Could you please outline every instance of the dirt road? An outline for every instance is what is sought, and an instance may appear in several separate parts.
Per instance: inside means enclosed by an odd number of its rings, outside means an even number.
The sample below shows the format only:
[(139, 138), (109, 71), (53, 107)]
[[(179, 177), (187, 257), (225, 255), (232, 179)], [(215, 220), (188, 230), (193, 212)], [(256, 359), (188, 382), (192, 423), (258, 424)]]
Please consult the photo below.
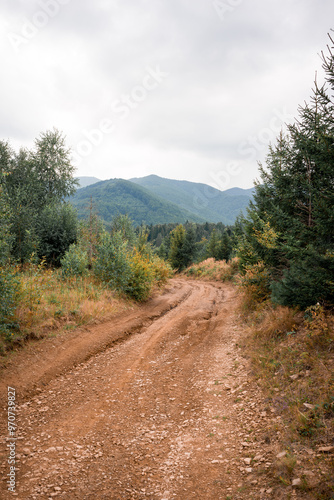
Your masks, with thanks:
[[(17, 421), (15, 493), (7, 491), (8, 457), (9, 452), (7, 423), (2, 420), (1, 433), (3, 437), (1, 447), (2, 478), (0, 498), (39, 499), (157, 499), (171, 500), (246, 498), (278, 498), (271, 488), (269, 476), (263, 475), (278, 447), (275, 442), (266, 442), (264, 424), (280, 418), (271, 413), (249, 372), (249, 368), (238, 344), (241, 334), (235, 315), (237, 301), (235, 289), (230, 285), (178, 280), (172, 280), (165, 292), (143, 306), (116, 317), (114, 321), (47, 341), (17, 356), (15, 362), (2, 373), (1, 394), (7, 396), (7, 385), (15, 388), (18, 406)], [(7, 408), (2, 397), (2, 408)]]

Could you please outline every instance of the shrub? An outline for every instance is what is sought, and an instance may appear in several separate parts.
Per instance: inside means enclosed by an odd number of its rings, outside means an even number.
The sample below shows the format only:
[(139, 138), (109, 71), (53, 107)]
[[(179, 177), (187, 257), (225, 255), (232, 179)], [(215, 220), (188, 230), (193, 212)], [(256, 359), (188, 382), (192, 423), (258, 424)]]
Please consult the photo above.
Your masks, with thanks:
[(284, 306), (278, 306), (275, 308), (267, 305), (262, 311), (259, 311), (259, 315), (257, 319), (258, 324), (254, 326), (254, 334), (259, 337), (265, 339), (274, 339), (288, 333), (293, 335), (297, 330), (298, 326), (301, 322), (300, 314), (298, 314), (298, 309), (294, 309)]
[(127, 243), (123, 241), (121, 233), (117, 232), (113, 235), (105, 232), (100, 236), (100, 241), (97, 247), (97, 252), (96, 259), (93, 266), (93, 271), (96, 277), (114, 290), (126, 293), (128, 284), (129, 283), (132, 271), (127, 250)]
[(305, 326), (307, 333), (307, 344), (310, 349), (319, 349), (317, 348), (332, 350), (334, 341), (333, 328), (331, 322), (330, 315), (326, 312), (325, 308), (318, 303), (316, 305), (308, 307), (305, 312)]
[(75, 242), (77, 238), (77, 216), (75, 211), (70, 204), (66, 203), (46, 206), (39, 216), (37, 226), (37, 234), (39, 243), (38, 248), (38, 254), (40, 258), (45, 258), (48, 263), (56, 266), (60, 266), (60, 261), (71, 244)]
[(272, 298), (273, 302), (283, 305), (299, 306), (303, 310), (319, 301), (330, 304), (334, 304), (334, 284), (332, 280), (334, 273), (334, 260), (331, 254), (325, 256), (312, 254), (306, 257), (304, 261), (299, 260), (291, 264), (289, 269), (284, 272), (284, 276), (281, 281), (272, 283), (271, 287), (272, 291)]
[(268, 299), (270, 295), (270, 273), (268, 269), (262, 261), (260, 261), (255, 264), (251, 265), (249, 264), (245, 266), (245, 274), (239, 278), (239, 282), (240, 286), (244, 289), (246, 293), (252, 301), (257, 302), (262, 302)]
[(151, 264), (148, 257), (144, 257), (135, 249), (130, 258), (130, 265), (131, 273), (125, 291), (127, 295), (133, 298), (138, 301), (143, 301), (147, 299), (150, 293), (153, 284), (154, 278), (153, 266)]
[(0, 304), (0, 337), (2, 342), (9, 343), (14, 335), (13, 331), (19, 327), (15, 315), (19, 300), (20, 292), (20, 284), (15, 271), (8, 269), (10, 268), (0, 267), (0, 295), (1, 299)]
[(158, 284), (156, 285), (162, 285), (167, 282), (167, 281), (173, 274), (173, 272), (170, 266), (162, 259), (156, 255), (152, 257), (151, 262), (151, 266), (153, 273), (154, 277), (154, 281)]
[(75, 276), (82, 276), (87, 269), (88, 263), (88, 258), (87, 251), (83, 249), (79, 246), (75, 244), (71, 244), (69, 249), (61, 260), (62, 276), (64, 278)]

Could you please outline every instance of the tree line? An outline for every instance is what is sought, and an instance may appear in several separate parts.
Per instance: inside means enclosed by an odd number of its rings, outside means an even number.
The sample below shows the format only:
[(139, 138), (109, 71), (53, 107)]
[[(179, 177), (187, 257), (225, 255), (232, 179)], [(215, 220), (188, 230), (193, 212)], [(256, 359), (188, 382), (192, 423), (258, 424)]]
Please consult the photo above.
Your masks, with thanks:
[(145, 228), (147, 232), (147, 240), (153, 247), (160, 257), (170, 262), (173, 268), (181, 271), (190, 265), (201, 261), (211, 257), (217, 260), (229, 260), (231, 256), (234, 245), (234, 230), (233, 226), (227, 226), (222, 223), (197, 223), (187, 222), (184, 224), (177, 224), (173, 223), (167, 224), (151, 225)]

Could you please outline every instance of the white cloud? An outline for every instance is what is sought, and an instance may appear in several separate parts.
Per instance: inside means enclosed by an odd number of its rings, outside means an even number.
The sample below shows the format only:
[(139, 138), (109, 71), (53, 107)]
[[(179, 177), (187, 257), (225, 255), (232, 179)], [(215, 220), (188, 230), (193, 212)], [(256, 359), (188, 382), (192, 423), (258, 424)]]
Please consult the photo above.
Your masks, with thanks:
[[(39, 133), (54, 126), (63, 131), (74, 151), (107, 120), (114, 123), (113, 131), (96, 136), (90, 154), (82, 157), (78, 164), (78, 175), (94, 175), (100, 178), (143, 176), (152, 173), (163, 176), (217, 184), (217, 179), (227, 178), (228, 186), (250, 187), (257, 174), (257, 160), (264, 160), (269, 140), (273, 137), (279, 123), (276, 115), (296, 116), (298, 107), (310, 94), (315, 71), (321, 74), (321, 62), (317, 54), (325, 48), (333, 12), (332, 0), (325, 0), (320, 4), (314, 0), (261, 0), (230, 2), (234, 6), (221, 20), (215, 10), (212, 2), (180, 0), (135, 0), (111, 1), (42, 0), (28, 3), (12, 0), (0, 5), (0, 28), (2, 52), (2, 76), (0, 84), (2, 103), (1, 137), (17, 145), (30, 146)], [(169, 74), (153, 89), (147, 89), (143, 83), (149, 69), (157, 67)], [(112, 103), (123, 103), (127, 96), (132, 96), (126, 117), (112, 109)], [(251, 143), (252, 153), (244, 153)]]

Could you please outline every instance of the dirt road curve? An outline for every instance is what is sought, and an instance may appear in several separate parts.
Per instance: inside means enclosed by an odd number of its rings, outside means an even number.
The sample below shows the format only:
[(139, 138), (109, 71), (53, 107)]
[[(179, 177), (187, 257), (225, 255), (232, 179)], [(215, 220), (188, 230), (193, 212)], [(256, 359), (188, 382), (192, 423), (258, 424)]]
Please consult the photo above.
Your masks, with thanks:
[(230, 285), (173, 280), (164, 293), (144, 306), (116, 317), (114, 321), (44, 343), (36, 352), (28, 351), (2, 374), (1, 394), (7, 394), (7, 385), (15, 387), (18, 404), (16, 453), (17, 465), (15, 494), (8, 492), (6, 483), (8, 471), (6, 441), (8, 433), (2, 421), (1, 468), (2, 476), (0, 498), (39, 499), (171, 499), (184, 500), (240, 498), (274, 498), (267, 478), (259, 479), (259, 470), (269, 466), (275, 443), (265, 444), (262, 421), (273, 418), (254, 382), (249, 384), (249, 368), (237, 344), (241, 334), (235, 320), (236, 292)]

